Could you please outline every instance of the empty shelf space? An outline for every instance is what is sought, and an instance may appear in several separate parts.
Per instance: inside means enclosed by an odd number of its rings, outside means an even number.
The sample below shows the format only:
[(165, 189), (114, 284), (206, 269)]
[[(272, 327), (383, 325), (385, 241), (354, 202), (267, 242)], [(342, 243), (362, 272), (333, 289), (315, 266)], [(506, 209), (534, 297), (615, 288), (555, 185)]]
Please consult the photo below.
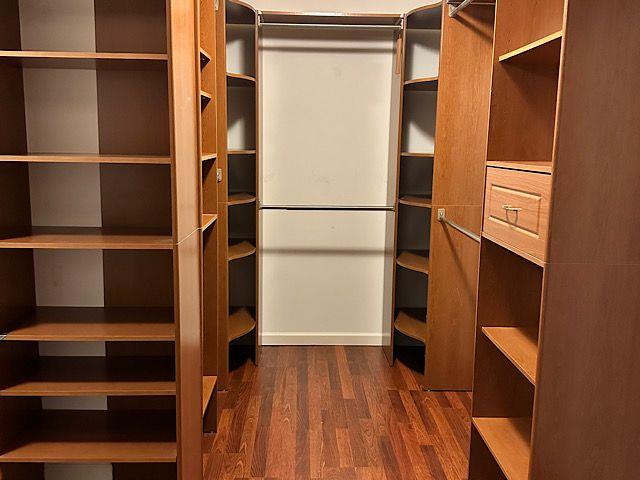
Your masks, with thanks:
[(201, 67), (203, 67), (207, 64), (212, 60), (212, 56), (205, 49), (201, 47), (200, 50), (200, 57)]
[(505, 475), (510, 480), (526, 480), (528, 476), (530, 454), (531, 418), (473, 418), (473, 424)]
[(399, 198), (399, 203), (405, 205), (422, 208), (432, 208), (432, 201), (431, 197), (426, 196), (412, 195), (404, 195)]
[(215, 388), (217, 381), (217, 376), (203, 376), (203, 397), (202, 414), (205, 414), (210, 402), (213, 397), (215, 392)]
[(250, 5), (239, 0), (228, 0), (226, 7), (226, 23), (230, 24), (251, 25), (256, 24), (256, 11)]
[(549, 174), (552, 173), (552, 161), (488, 161), (486, 166), (492, 167), (515, 170)]
[(227, 72), (227, 85), (230, 87), (247, 87), (254, 86), (256, 81), (255, 77), (243, 74), (237, 73), (233, 73)]
[(322, 24), (359, 25), (377, 25), (390, 26), (399, 25), (402, 17), (398, 15), (390, 14), (347, 13), (319, 12), (298, 12), (276, 11), (260, 11), (262, 22), (267, 23), (296, 24)]
[(171, 396), (176, 394), (173, 357), (40, 357), (34, 373), (4, 386), (0, 391), (0, 396), (31, 396), (64, 397), (101, 395), (108, 396)]
[(217, 154), (215, 153), (202, 153), (201, 158), (201, 159), (204, 163), (204, 161), (216, 160), (217, 158)]
[(397, 258), (397, 264), (400, 266), (416, 272), (427, 274), (429, 273), (429, 261), (428, 252), (401, 251)]
[(538, 350), (536, 333), (535, 329), (531, 328), (501, 327), (483, 327), (482, 332), (518, 369), (531, 383), (535, 385), (536, 379), (536, 374)]
[(171, 164), (171, 156), (137, 156), (119, 155), (97, 154), (26, 154), (24, 155), (0, 155), (0, 162), (48, 163), (75, 163), (98, 164)]
[(247, 334), (254, 330), (256, 324), (255, 320), (247, 308), (239, 308), (229, 315), (228, 324), (228, 341), (230, 342)]
[(401, 155), (402, 157), (406, 157), (427, 158), (432, 158), (434, 157), (434, 153), (430, 153), (408, 152), (402, 152)]
[(203, 214), (202, 217), (202, 230), (206, 230), (216, 222), (218, 217), (216, 214)]
[(395, 329), (407, 336), (426, 344), (426, 311), (417, 309), (415, 310), (400, 310), (395, 320)]
[(441, 28), (442, 18), (442, 1), (428, 5), (419, 7), (407, 13), (406, 18), (406, 29), (425, 29), (436, 30)]
[(126, 307), (121, 308), (99, 307), (39, 307), (16, 321), (16, 326), (6, 333), (6, 341), (175, 341), (175, 328), (172, 308), (152, 307)]
[(241, 242), (230, 245), (228, 249), (228, 260), (231, 261), (247, 257), (255, 253), (256, 252), (256, 248), (251, 242), (247, 241), (241, 241)]
[(252, 149), (233, 149), (228, 151), (228, 155), (252, 155), (256, 154), (256, 150), (255, 149), (251, 150)]
[(175, 462), (177, 457), (175, 434), (175, 412), (153, 412), (137, 411), (117, 412), (95, 411), (61, 411), (51, 410), (41, 412), (33, 427), (23, 431), (12, 449), (6, 450), (0, 457), (0, 463), (162, 463)]
[(419, 91), (437, 91), (438, 87), (438, 77), (427, 77), (425, 78), (419, 78), (405, 81), (404, 84), (406, 90)]
[(200, 91), (201, 108), (205, 107), (211, 102), (213, 98), (212, 94), (209, 93), (203, 90)]
[(0, 248), (54, 249), (94, 249), (143, 250), (151, 250), (164, 249), (169, 250), (173, 248), (173, 240), (170, 235), (151, 230), (137, 229), (127, 229), (88, 227), (32, 227), (26, 230), (14, 231), (0, 231)]
[(138, 66), (144, 66), (144, 64), (157, 64), (166, 65), (168, 58), (168, 54), (158, 53), (121, 53), (56, 51), (0, 50), (0, 61), (7, 61), (16, 62), (26, 68), (124, 68), (131, 68), (130, 64), (134, 63)]
[(557, 31), (540, 39), (499, 56), (499, 61), (502, 62), (514, 59), (524, 59), (547, 60), (558, 62), (560, 53), (561, 41), (563, 35), (563, 31)]
[(229, 194), (228, 199), (228, 205), (237, 205), (248, 204), (252, 203), (256, 201), (256, 197), (254, 195), (246, 193), (232, 193), (234, 194)]

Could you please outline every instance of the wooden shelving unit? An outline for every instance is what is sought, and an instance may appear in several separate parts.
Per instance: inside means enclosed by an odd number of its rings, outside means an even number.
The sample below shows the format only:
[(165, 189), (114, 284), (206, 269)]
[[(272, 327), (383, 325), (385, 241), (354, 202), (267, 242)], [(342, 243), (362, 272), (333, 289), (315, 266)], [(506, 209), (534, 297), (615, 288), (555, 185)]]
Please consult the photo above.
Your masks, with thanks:
[[(497, 3), (478, 297), (472, 434), (469, 479), (547, 480), (552, 478), (609, 479), (620, 480), (637, 476), (640, 447), (635, 439), (640, 428), (636, 399), (640, 393), (640, 379), (633, 367), (640, 357), (634, 341), (640, 302), (637, 294), (638, 268), (638, 228), (630, 228), (638, 200), (636, 152), (640, 145), (636, 126), (619, 119), (640, 116), (640, 105), (628, 100), (636, 97), (640, 64), (619, 43), (638, 44), (640, 12), (606, 9), (594, 16), (593, 6), (573, 0), (546, 0), (535, 3), (519, 0)], [(615, 158), (615, 168), (602, 163), (602, 158)]]
[[(218, 340), (219, 384), (221, 389), (228, 388), (230, 356), (245, 355), (248, 351), (254, 362), (258, 361), (259, 352), (258, 317), (258, 248), (258, 157), (258, 38), (257, 11), (248, 4), (237, 0), (221, 1), (221, 13), (219, 22), (218, 69), (220, 77), (227, 79), (218, 86), (220, 104), (219, 121), (220, 135), (218, 152), (225, 151), (225, 158), (221, 165), (223, 179), (219, 201), (220, 212), (224, 211), (220, 242), (219, 268), (223, 270), (219, 284), (219, 315)], [(241, 118), (249, 127), (241, 131), (234, 125), (227, 125), (228, 118)]]
[(84, 464), (113, 464), (114, 479), (134, 477), (141, 464), (159, 478), (189, 480), (203, 477), (203, 397), (210, 396), (211, 382), (202, 380), (202, 271), (200, 226), (206, 212), (198, 209), (200, 155), (196, 117), (201, 108), (199, 91), (209, 100), (204, 112), (214, 104), (211, 85), (197, 85), (196, 74), (212, 49), (199, 50), (196, 40), (196, 6), (187, 2), (114, 2), (99, 0), (49, 7), (11, 0), (3, 4), (0, 67), (2, 132), (0, 136), (0, 200), (2, 204), (0, 240), (0, 326), (3, 362), (0, 384), (0, 477), (9, 480), (45, 480), (45, 463), (77, 464), (81, 476)]

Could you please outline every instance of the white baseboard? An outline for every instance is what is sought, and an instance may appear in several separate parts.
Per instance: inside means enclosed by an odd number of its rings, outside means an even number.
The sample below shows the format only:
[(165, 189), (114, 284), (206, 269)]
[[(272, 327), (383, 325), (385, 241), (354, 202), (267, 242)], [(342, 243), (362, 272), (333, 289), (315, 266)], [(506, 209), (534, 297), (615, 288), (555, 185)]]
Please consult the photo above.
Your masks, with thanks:
[(374, 333), (361, 333), (325, 332), (321, 333), (299, 332), (289, 332), (285, 333), (261, 333), (262, 345), (273, 346), (302, 346), (325, 345), (371, 346), (382, 346), (383, 342), (383, 335)]

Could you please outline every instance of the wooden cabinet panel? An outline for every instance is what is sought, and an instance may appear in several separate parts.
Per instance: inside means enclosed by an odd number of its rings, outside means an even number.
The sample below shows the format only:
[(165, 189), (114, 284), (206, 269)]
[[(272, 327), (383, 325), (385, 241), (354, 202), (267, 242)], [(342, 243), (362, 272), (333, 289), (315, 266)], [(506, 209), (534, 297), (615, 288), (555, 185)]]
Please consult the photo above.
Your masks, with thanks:
[(524, 172), (494, 168), (488, 168), (485, 197), (485, 208), (483, 232), (496, 239), (544, 261), (546, 257), (547, 234), (549, 218), (549, 200), (551, 185), (551, 176), (543, 174)]

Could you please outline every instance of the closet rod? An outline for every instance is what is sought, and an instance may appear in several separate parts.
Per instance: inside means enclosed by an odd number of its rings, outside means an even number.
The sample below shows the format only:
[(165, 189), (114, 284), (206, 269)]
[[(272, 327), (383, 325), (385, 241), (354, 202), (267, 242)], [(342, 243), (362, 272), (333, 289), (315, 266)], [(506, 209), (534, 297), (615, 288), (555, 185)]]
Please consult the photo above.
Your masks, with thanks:
[(464, 9), (471, 4), (478, 5), (484, 5), (495, 6), (495, 2), (479, 2), (472, 0), (465, 0), (461, 1), (453, 0), (448, 0), (447, 3), (450, 7), (449, 14), (450, 17), (455, 17), (459, 11)]
[(439, 222), (443, 223), (448, 225), (467, 236), (476, 242), (480, 244), (481, 239), (478, 235), (452, 221), (448, 220), (446, 217), (446, 210), (442, 208), (437, 211), (438, 216), (437, 218)]
[(402, 25), (376, 25), (354, 24), (324, 24), (302, 23), (282, 23), (260, 22), (259, 27), (273, 27), (296, 28), (309, 28), (352, 29), (381, 29), (402, 30)]
[(394, 206), (341, 206), (319, 205), (260, 205), (259, 210), (288, 210), (311, 211), (394, 211)]

